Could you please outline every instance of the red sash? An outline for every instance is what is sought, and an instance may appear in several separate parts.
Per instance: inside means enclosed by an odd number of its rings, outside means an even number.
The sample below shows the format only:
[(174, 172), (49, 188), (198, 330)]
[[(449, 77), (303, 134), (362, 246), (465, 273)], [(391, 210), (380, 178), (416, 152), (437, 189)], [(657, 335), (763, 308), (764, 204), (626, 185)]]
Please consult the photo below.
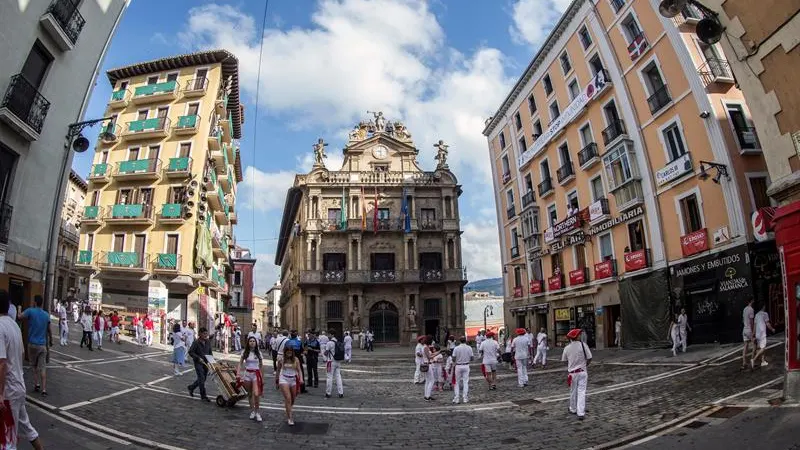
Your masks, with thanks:
[(12, 413), (10, 402), (6, 399), (4, 402), (4, 410), (0, 414), (0, 448), (6, 448), (11, 445), (16, 444), (17, 440), (16, 427)]

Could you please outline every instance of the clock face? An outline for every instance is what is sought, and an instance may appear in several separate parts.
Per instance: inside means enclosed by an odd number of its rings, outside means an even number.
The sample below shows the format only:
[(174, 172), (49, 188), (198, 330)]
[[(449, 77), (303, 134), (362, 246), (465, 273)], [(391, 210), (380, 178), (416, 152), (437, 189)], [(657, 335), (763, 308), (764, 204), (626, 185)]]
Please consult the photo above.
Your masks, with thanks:
[(379, 146), (374, 147), (372, 151), (374, 157), (378, 159), (383, 159), (387, 157), (388, 156), (388, 152), (387, 148), (381, 145), (377, 145)]

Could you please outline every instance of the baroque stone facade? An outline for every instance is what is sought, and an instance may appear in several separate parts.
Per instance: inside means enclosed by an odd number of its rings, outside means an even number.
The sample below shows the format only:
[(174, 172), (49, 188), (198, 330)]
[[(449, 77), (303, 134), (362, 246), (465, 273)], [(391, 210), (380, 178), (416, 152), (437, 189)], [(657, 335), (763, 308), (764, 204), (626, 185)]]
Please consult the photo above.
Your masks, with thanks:
[(372, 120), (363, 121), (350, 132), (344, 152), (343, 166), (336, 172), (325, 167), (327, 144), (321, 139), (313, 145), (315, 164), (309, 174), (298, 174), (287, 195), (275, 263), (281, 266), (281, 294), (280, 305), (283, 327), (299, 329), (372, 330), (378, 343), (407, 343), (424, 333), (442, 337), (447, 333), (464, 334), (463, 288), (467, 280), (462, 266), (458, 199), (462, 189), (446, 163), (448, 147), (442, 140), (437, 143), (436, 171), (422, 171), (417, 160), (418, 150), (402, 122), (387, 121), (379, 111)]

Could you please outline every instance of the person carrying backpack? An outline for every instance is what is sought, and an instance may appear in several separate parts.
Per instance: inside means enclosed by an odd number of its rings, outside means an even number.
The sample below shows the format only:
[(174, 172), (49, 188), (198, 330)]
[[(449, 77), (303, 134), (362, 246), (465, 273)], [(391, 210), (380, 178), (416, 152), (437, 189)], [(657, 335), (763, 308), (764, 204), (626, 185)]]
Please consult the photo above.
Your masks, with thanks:
[(325, 344), (326, 366), (326, 391), (325, 398), (330, 398), (334, 380), (335, 378), (339, 398), (343, 398), (343, 387), (340, 368), (342, 362), (345, 358), (345, 353), (344, 342), (340, 342), (336, 337), (335, 330), (329, 330), (330, 340)]

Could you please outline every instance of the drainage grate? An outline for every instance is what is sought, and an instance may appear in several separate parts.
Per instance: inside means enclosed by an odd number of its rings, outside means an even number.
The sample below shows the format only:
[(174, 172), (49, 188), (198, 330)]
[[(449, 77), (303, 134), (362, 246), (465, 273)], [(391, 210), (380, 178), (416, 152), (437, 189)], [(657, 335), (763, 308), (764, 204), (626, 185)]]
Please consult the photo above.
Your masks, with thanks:
[(518, 406), (524, 406), (534, 404), (540, 404), (541, 402), (535, 399), (525, 399), (523, 400), (519, 400), (513, 401), (511, 402), (515, 404)]
[(697, 429), (709, 424), (708, 423), (708, 422), (701, 421), (695, 420), (683, 426), (687, 428)]
[(723, 407), (723, 408), (713, 413), (708, 415), (708, 417), (715, 418), (725, 419), (729, 419), (747, 410), (747, 408), (741, 407)]
[(501, 440), (500, 443), (505, 445), (518, 443), (520, 442), (519, 439), (515, 438), (507, 438)]
[(301, 422), (296, 422), (294, 426), (290, 426), (285, 423), (280, 426), (277, 432), (279, 432), (297, 435), (325, 435), (328, 431), (331, 424), (325, 423)]

